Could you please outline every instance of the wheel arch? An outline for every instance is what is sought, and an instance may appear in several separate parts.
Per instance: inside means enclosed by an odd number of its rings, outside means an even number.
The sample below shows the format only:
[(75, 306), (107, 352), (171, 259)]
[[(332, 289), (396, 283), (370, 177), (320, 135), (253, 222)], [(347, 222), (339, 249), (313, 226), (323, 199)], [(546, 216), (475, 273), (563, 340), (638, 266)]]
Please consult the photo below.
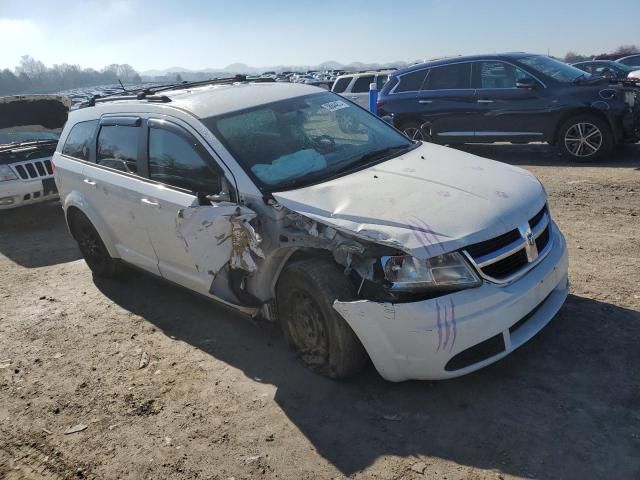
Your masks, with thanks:
[(585, 106), (571, 109), (559, 117), (552, 133), (551, 142), (552, 145), (556, 145), (558, 141), (558, 136), (562, 127), (566, 121), (575, 116), (589, 114), (597, 117), (608, 125), (611, 132), (614, 136), (615, 141), (618, 142), (618, 135), (615, 128), (610, 119), (604, 112), (603, 110), (593, 106)]
[(77, 192), (73, 192), (65, 198), (63, 206), (65, 214), (65, 220), (70, 233), (75, 238), (72, 227), (72, 222), (76, 215), (80, 213), (85, 215), (92, 224), (98, 233), (111, 257), (116, 258), (120, 258), (116, 245), (115, 238), (104, 219), (97, 210), (93, 207)]

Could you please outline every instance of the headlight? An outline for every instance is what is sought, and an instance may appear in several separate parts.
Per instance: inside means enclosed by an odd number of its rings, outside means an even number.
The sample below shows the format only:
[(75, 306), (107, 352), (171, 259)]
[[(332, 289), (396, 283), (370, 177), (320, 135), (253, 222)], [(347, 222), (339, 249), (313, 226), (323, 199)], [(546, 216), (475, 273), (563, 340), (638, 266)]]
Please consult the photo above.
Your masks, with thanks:
[(459, 252), (454, 252), (424, 260), (420, 260), (410, 255), (381, 257), (381, 261), (385, 277), (392, 284), (391, 289), (395, 291), (421, 291), (433, 289), (450, 289), (454, 290), (479, 286), (481, 281), (471, 267)]
[(0, 182), (2, 181), (15, 180), (18, 178), (17, 177), (9, 167), (8, 165), (0, 165)]

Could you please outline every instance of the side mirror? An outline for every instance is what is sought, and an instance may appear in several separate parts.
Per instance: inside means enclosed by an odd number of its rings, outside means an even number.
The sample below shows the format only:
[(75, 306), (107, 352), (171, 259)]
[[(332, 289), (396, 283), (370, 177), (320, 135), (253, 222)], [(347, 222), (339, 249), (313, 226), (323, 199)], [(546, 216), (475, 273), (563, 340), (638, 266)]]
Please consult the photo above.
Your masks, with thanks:
[(518, 88), (529, 89), (535, 89), (538, 87), (538, 83), (533, 78), (529, 77), (525, 77), (516, 81), (516, 87)]
[(228, 192), (221, 192), (217, 194), (207, 195), (206, 197), (210, 202), (215, 203), (226, 202), (230, 202), (231, 198)]

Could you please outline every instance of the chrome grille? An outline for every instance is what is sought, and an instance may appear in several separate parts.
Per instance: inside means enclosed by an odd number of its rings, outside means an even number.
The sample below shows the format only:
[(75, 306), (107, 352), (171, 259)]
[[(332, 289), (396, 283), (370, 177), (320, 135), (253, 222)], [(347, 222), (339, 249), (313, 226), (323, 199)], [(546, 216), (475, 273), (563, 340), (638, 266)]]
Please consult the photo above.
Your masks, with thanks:
[(551, 223), (547, 204), (527, 222), (508, 232), (497, 237), (466, 247), (463, 252), (484, 278), (496, 283), (508, 283), (520, 277), (541, 260), (547, 254), (551, 247), (550, 242), (550, 233)]
[(10, 164), (13, 168), (18, 176), (23, 180), (29, 180), (45, 178), (53, 175), (53, 171), (51, 161), (50, 159), (38, 159), (28, 161)]

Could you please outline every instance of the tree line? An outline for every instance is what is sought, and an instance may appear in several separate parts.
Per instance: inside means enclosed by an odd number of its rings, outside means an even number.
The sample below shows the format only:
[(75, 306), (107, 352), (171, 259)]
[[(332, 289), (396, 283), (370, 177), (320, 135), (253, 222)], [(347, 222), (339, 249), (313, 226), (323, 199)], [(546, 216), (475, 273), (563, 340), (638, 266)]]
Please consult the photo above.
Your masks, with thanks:
[[(600, 54), (585, 55), (579, 54), (574, 51), (570, 51), (565, 55), (564, 60), (567, 63), (573, 63), (590, 60)], [(614, 50), (613, 54), (622, 56), (634, 54), (640, 52), (640, 48), (635, 45), (623, 45)]]
[(82, 68), (77, 65), (61, 64), (48, 67), (42, 62), (27, 55), (21, 57), (20, 63), (13, 72), (9, 69), (0, 70), (0, 96), (30, 93), (52, 93), (64, 90), (102, 85), (116, 84), (120, 81), (124, 83), (141, 83), (141, 76), (128, 64), (113, 64), (106, 66), (99, 71), (91, 68)]

